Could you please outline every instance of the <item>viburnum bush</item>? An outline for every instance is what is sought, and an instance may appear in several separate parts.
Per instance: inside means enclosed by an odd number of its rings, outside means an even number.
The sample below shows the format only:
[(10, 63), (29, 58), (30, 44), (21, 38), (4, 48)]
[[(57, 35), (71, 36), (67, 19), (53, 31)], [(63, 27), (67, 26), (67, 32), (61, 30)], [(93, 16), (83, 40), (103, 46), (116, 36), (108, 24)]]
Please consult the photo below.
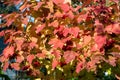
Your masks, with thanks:
[[(88, 72), (94, 72), (97, 76), (98, 69), (102, 68), (103, 64), (107, 64), (113, 67), (120, 67), (120, 4), (119, 0), (72, 0), (74, 1), (68, 0), (39, 0), (41, 1), (33, 0), (4, 0), (4, 3), (10, 5), (22, 5), (19, 7), (19, 11), (8, 14), (1, 14), (2, 18), (5, 21), (1, 24), (0, 28), (7, 27), (0, 32), (0, 36), (4, 38), (4, 43), (8, 45), (3, 51), (0, 57), (0, 60), (3, 64), (3, 70), (10, 69), (20, 70), (26, 72), (27, 75), (40, 77), (41, 79), (52, 80), (67, 80), (72, 77), (79, 77), (79, 75), (84, 69)], [(119, 78), (120, 74), (118, 72), (114, 73), (117, 78)]]

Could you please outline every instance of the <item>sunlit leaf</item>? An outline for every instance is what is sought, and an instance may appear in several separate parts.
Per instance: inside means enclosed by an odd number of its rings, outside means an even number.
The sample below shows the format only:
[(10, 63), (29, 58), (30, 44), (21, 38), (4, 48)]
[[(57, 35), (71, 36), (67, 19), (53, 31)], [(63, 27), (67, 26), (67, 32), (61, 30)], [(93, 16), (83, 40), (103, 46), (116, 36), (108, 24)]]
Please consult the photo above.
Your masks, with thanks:
[(8, 57), (13, 55), (14, 53), (14, 47), (12, 46), (8, 46), (3, 50), (3, 54), (5, 58), (9, 58)]

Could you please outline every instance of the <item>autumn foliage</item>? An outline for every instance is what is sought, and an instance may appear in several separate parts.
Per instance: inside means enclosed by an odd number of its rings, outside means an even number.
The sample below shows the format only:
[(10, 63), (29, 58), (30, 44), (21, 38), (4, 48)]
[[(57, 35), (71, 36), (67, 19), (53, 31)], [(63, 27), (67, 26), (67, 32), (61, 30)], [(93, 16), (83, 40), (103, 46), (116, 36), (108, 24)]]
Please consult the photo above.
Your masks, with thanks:
[[(4, 21), (5, 22), (1, 24), (1, 28), (5, 27), (9, 28), (0, 32), (0, 37), (4, 36), (4, 43), (8, 45), (7, 46), (3, 51), (3, 52), (0, 57), (0, 60), (3, 64), (3, 69), (5, 70), (9, 68), (12, 69), (25, 71), (28, 75), (33, 76), (38, 76), (43, 78), (45, 76), (53, 74), (56, 70), (59, 71), (58, 77), (59, 75), (64, 76), (59, 78), (63, 79), (68, 75), (78, 76), (81, 71), (85, 69), (89, 72), (89, 71), (93, 71), (96, 75), (97, 70), (103, 63), (107, 63), (114, 67), (116, 67), (119, 63), (120, 65), (120, 13), (119, 0), (76, 0), (74, 1), (78, 1), (79, 5), (73, 1), (69, 0), (40, 0), (40, 2), (38, 2), (34, 0), (29, 1), (25, 0), (10, 0), (8, 1), (6, 0), (5, 3), (10, 5), (12, 4), (16, 5), (20, 3), (22, 3), (22, 4), (19, 9), (19, 11), (11, 13), (12, 14), (1, 14)], [(66, 74), (68, 69), (72, 70), (67, 74)], [(42, 70), (45, 69), (47, 73), (46, 73)], [(117, 78), (120, 75), (116, 74)]]

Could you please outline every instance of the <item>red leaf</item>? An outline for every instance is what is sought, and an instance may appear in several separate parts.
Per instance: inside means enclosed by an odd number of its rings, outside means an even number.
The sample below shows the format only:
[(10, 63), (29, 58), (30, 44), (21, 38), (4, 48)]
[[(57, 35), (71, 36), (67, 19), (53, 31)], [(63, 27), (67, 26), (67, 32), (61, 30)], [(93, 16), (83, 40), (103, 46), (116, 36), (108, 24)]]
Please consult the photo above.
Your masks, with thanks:
[(77, 19), (77, 22), (80, 23), (82, 21), (86, 20), (86, 19), (88, 15), (87, 13), (85, 14), (80, 15)]
[(86, 65), (87, 70), (91, 70), (91, 69), (95, 70), (96, 67), (94, 59), (93, 61), (89, 61)]
[(6, 71), (6, 69), (7, 69), (9, 65), (8, 62), (5, 62), (3, 68), (4, 71)]
[(83, 68), (83, 63), (81, 62), (77, 64), (76, 69), (76, 73), (79, 73)]
[(35, 42), (31, 42), (29, 45), (30, 50), (31, 49), (38, 46), (37, 45)]
[(54, 34), (56, 34), (58, 32), (62, 32), (63, 31), (65, 27), (62, 25), (60, 26), (59, 26), (54, 30)]
[(69, 11), (70, 8), (68, 4), (61, 4), (60, 6), (63, 11), (65, 12)]
[(24, 59), (24, 57), (22, 56), (17, 56), (16, 58), (16, 62), (19, 63), (21, 63)]
[(61, 58), (61, 54), (59, 50), (56, 50), (52, 52), (53, 55), (54, 53), (54, 55), (57, 60)]
[(69, 18), (74, 19), (74, 15), (72, 11), (70, 11), (67, 13)]
[(106, 26), (105, 30), (110, 34), (112, 34), (112, 25), (107, 25), (109, 26)]
[(67, 37), (63, 39), (62, 38), (62, 42), (64, 42), (65, 44), (65, 42), (70, 40), (74, 37), (70, 36), (68, 37)]
[(66, 37), (70, 31), (70, 29), (68, 28), (64, 28), (63, 33), (64, 36)]
[(49, 44), (50, 44), (55, 48), (62, 48), (64, 44), (61, 40), (54, 38), (55, 39), (51, 39), (49, 42)]
[(113, 24), (106, 26), (105, 30), (109, 33), (112, 34), (110, 33), (120, 34), (120, 24), (116, 23), (117, 24)]
[(87, 45), (91, 40), (91, 36), (84, 36), (84, 45)]
[(59, 24), (57, 20), (55, 20), (48, 26), (52, 26), (57, 28)]
[(39, 33), (45, 26), (45, 24), (41, 25), (38, 25), (36, 29), (36, 33)]
[(26, 2), (19, 8), (21, 11), (26, 8), (27, 4), (27, 2)]
[(0, 60), (1, 62), (5, 62), (6, 58), (2, 55), (0, 55)]
[(29, 48), (31, 49), (35, 47), (38, 47), (37, 43), (38, 39), (35, 37), (31, 37), (30, 40), (31, 38), (31, 42), (29, 44)]
[(97, 45), (97, 48), (100, 50), (106, 43), (106, 36), (95, 36), (95, 38), (94, 39)]
[(56, 4), (62, 4), (64, 1), (65, 0), (51, 0)]
[(27, 0), (26, 3), (25, 1), (23, 5), (22, 3), (22, 5), (19, 9), (21, 10), (19, 11), (22, 11), (32, 6), (32, 5), (27, 3)]
[(71, 34), (75, 37), (77, 37), (79, 32), (80, 31), (78, 27), (72, 27), (70, 31)]
[(0, 37), (4, 36), (5, 32), (4, 34), (4, 31), (0, 31)]
[(22, 47), (21, 47), (24, 41), (24, 38), (16, 38), (15, 40), (17, 47), (16, 51), (17, 50), (19, 50), (20, 51)]
[(28, 24), (28, 17), (24, 17), (26, 18), (23, 18), (22, 23), (26, 25)]
[(31, 64), (33, 60), (35, 57), (33, 54), (31, 54), (27, 56), (27, 61)]
[(116, 34), (120, 34), (120, 24), (114, 24), (112, 30), (112, 32)]
[(3, 50), (3, 54), (5, 58), (9, 58), (8, 57), (13, 55), (14, 53), (14, 47), (12, 46), (8, 46)]
[(52, 62), (52, 69), (54, 70), (59, 63), (55, 58)]
[(35, 9), (36, 11), (42, 6), (43, 2), (38, 2), (38, 4), (34, 7), (34, 11)]
[(20, 66), (19, 65), (21, 64), (17, 63), (12, 63), (11, 66), (13, 68), (16, 70), (20, 70)]
[(71, 6), (71, 0), (64, 0), (64, 4), (65, 4), (69, 3)]
[(91, 51), (97, 51), (98, 50), (97, 45), (98, 44), (96, 44), (92, 46)]
[(94, 23), (95, 26), (102, 25), (102, 23), (99, 23), (101, 22), (97, 19), (96, 21), (95, 19), (95, 25)]
[(38, 53), (37, 52), (36, 57), (41, 58), (45, 58), (46, 57), (45, 53)]
[(7, 19), (7, 21), (6, 25), (9, 26), (14, 22), (14, 19), (9, 19), (11, 18)]
[(63, 56), (64, 58), (66, 63), (68, 63), (75, 59), (76, 55), (76, 53), (72, 51), (66, 51), (66, 53), (65, 51)]
[(109, 56), (109, 58), (108, 63), (112, 65), (112, 66), (116, 66), (116, 57)]

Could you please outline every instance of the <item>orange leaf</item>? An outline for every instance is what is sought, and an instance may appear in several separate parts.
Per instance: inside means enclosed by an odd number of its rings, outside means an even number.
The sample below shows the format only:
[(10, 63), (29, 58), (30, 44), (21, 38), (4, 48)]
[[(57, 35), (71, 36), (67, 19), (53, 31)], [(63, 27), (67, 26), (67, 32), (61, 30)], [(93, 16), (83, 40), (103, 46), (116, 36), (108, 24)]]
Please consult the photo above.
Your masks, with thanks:
[(24, 41), (24, 38), (16, 38), (15, 40), (17, 47), (16, 51), (17, 50), (21, 50), (22, 47), (21, 47)]
[(38, 2), (38, 4), (34, 7), (34, 11), (35, 9), (36, 11), (42, 6), (43, 2)]
[(80, 23), (82, 21), (86, 20), (86, 19), (88, 15), (87, 13), (85, 14), (79, 15), (78, 19), (77, 17), (77, 22)]
[(70, 11), (67, 13), (69, 18), (74, 19), (74, 15), (72, 11)]
[(54, 53), (54, 55), (57, 60), (61, 58), (61, 54), (59, 50), (56, 50), (52, 52), (53, 55)]
[(59, 63), (55, 58), (52, 62), (52, 69), (54, 70)]
[(36, 33), (39, 33), (45, 26), (45, 24), (41, 25), (38, 25), (36, 29)]
[(112, 34), (110, 33), (120, 34), (120, 24), (116, 23), (117, 24), (113, 24), (106, 26), (105, 30), (109, 33)]
[(4, 71), (6, 71), (6, 69), (7, 69), (9, 65), (8, 62), (5, 62), (3, 68)]
[(49, 44), (53, 45), (54, 48), (62, 48), (64, 44), (61, 40), (54, 38), (53, 40), (52, 38), (49, 42)]
[(0, 37), (4, 36), (5, 32), (4, 34), (4, 31), (0, 31)]
[(66, 53), (65, 51), (63, 56), (64, 58), (66, 63), (68, 63), (75, 59), (76, 55), (76, 53), (72, 51), (66, 51)]
[(19, 8), (22, 12), (23, 8), (24, 10), (27, 5), (27, 2), (26, 2)]
[(56, 4), (62, 4), (64, 1), (65, 0), (51, 0)]
[(91, 40), (91, 36), (84, 36), (84, 45), (87, 45)]
[(24, 57), (22, 56), (17, 56), (16, 58), (16, 62), (21, 63), (24, 59)]
[(63, 11), (65, 12), (69, 11), (70, 8), (68, 4), (61, 4), (60, 6)]
[(106, 36), (95, 36), (95, 38), (94, 39), (97, 45), (97, 48), (100, 49), (106, 44)]
[(20, 70), (20, 66), (19, 65), (21, 64), (17, 63), (12, 63), (11, 66), (13, 68), (16, 70)]
[(3, 54), (5, 58), (9, 58), (8, 57), (13, 55), (14, 53), (14, 47), (12, 46), (8, 46), (3, 50)]
[(41, 58), (45, 58), (47, 56), (43, 53), (38, 53), (37, 52), (36, 57)]
[(77, 37), (79, 32), (80, 31), (78, 27), (72, 27), (70, 31), (71, 34), (75, 36), (73, 37)]
[(77, 64), (76, 69), (76, 73), (79, 73), (83, 68), (83, 63), (81, 62)]
[(22, 21), (23, 24), (27, 25), (28, 23), (28, 17), (25, 17)]
[(35, 57), (33, 54), (31, 54), (27, 56), (27, 61), (31, 64), (33, 60)]
[(64, 0), (64, 4), (69, 3), (71, 6), (72, 1), (71, 3), (71, 0)]

